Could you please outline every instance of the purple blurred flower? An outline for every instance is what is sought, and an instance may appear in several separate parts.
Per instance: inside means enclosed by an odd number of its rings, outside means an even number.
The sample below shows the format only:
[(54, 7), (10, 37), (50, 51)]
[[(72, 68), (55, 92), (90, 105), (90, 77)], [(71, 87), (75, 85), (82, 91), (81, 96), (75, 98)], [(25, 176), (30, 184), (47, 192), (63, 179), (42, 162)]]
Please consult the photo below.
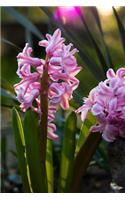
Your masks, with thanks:
[(61, 7), (57, 7), (56, 11), (55, 9), (54, 17), (57, 21), (61, 20), (64, 24), (69, 23), (70, 23), (70, 24), (74, 22), (74, 23), (79, 24), (75, 22), (78, 22), (79, 18), (78, 12), (79, 14), (80, 10), (80, 7), (70, 6), (63, 6)]
[(88, 97), (89, 98), (83, 98), (84, 102), (83, 106), (79, 108), (76, 112), (78, 113), (81, 112), (81, 118), (84, 122), (85, 118), (86, 120), (87, 114), (90, 110), (95, 117), (96, 117), (97, 121), (97, 125), (91, 127), (91, 131), (93, 132), (97, 132), (97, 131), (101, 132), (103, 137), (106, 141), (110, 142), (114, 141), (117, 137), (125, 137), (125, 68), (121, 68), (117, 70), (116, 75), (112, 68), (107, 71), (107, 78), (104, 82), (100, 82), (98, 86), (92, 90), (91, 91)]

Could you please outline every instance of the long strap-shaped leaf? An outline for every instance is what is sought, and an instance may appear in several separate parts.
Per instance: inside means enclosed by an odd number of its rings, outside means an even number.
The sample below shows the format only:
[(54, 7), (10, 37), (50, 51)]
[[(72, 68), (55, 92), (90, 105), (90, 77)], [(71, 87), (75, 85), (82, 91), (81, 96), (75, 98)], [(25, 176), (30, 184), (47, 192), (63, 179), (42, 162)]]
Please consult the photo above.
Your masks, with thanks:
[(90, 31), (86, 21), (85, 16), (84, 18), (81, 11), (80, 13), (77, 9), (77, 8), (76, 6), (76, 10), (82, 22), (85, 27), (89, 37), (94, 47), (99, 60), (101, 65), (102, 65), (102, 66), (104, 70), (104, 72), (106, 72), (108, 68), (107, 65), (106, 61), (97, 43), (95, 39)]
[(1, 106), (6, 107), (10, 108), (8, 107), (13, 108), (14, 106), (17, 107), (18, 107), (18, 102), (15, 97), (14, 94), (13, 94), (9, 91), (5, 89), (1, 88), (0, 87), (1, 99)]
[(89, 134), (90, 127), (94, 124), (96, 124), (96, 118), (91, 114), (93, 113), (89, 112), (86, 119), (83, 123), (80, 130), (80, 134), (78, 140), (77, 141), (76, 148), (76, 152), (75, 152), (76, 154), (76, 156), (79, 151), (81, 147), (86, 140), (86, 139)]
[(19, 114), (16, 109), (13, 109), (12, 112), (13, 127), (15, 139), (16, 147), (17, 152), (18, 164), (22, 179), (25, 192), (31, 192), (30, 185), (28, 180), (27, 169), (27, 164), (25, 154), (25, 149), (24, 145), (25, 147), (24, 135), (21, 119), (19, 115)]
[(78, 154), (77, 155), (75, 160), (73, 174), (72, 183), (71, 187), (70, 192), (79, 192), (80, 190), (80, 186), (81, 180), (86, 171), (87, 168), (89, 163), (97, 148), (100, 142), (101, 138), (101, 134), (99, 133), (90, 133), (87, 138), (85, 142), (82, 146)]
[(17, 11), (13, 8), (11, 7), (4, 7), (3, 9), (10, 15), (16, 19), (14, 20), (16, 20), (23, 26), (34, 34), (40, 39), (43, 39), (44, 37), (42, 34), (30, 20)]
[(16, 98), (14, 94), (13, 94), (9, 91), (5, 89), (1, 88), (0, 87), (1, 96), (6, 98), (10, 99), (16, 103), (18, 103)]
[(76, 150), (75, 152), (76, 156), (79, 151), (81, 147), (86, 140), (87, 136), (88, 136), (90, 127), (93, 125), (91, 123), (87, 118), (84, 123), (82, 125), (80, 130), (80, 134), (76, 145)]
[(46, 166), (47, 176), (48, 188), (48, 192), (51, 193), (53, 192), (54, 188), (54, 176), (53, 161), (53, 144), (51, 140), (49, 139), (47, 139), (47, 145), (46, 160)]
[(1, 42), (2, 42), (11, 46), (12, 47), (14, 47), (18, 52), (22, 50), (20, 47), (8, 40), (4, 38), (1, 38)]
[(97, 8), (94, 6), (92, 7), (90, 7), (92, 13), (94, 17), (100, 32), (103, 44), (105, 49), (106, 59), (107, 63), (109, 67), (113, 67), (112, 59), (110, 55), (109, 49), (106, 43), (104, 38), (104, 34), (102, 28), (100, 19)]
[(41, 137), (40, 132), (38, 115), (32, 111), (30, 110), (29, 109), (26, 113), (24, 121), (24, 127), (25, 139), (26, 147), (27, 159), (29, 167), (29, 171), (30, 175), (31, 183), (33, 191), (34, 192), (40, 193), (43, 192), (47, 192), (47, 179), (45, 171), (45, 163), (42, 163), (41, 156)]
[(76, 125), (76, 115), (73, 111), (68, 117), (66, 121), (64, 133), (63, 144), (61, 154), (60, 172), (59, 183), (59, 192), (68, 192), (71, 182), (72, 175), (73, 169), (74, 156), (75, 150), (75, 143)]
[(12, 83), (10, 83), (5, 79), (1, 78), (1, 84), (0, 82), (1, 88), (2, 88), (12, 93), (13, 94), (15, 94), (13, 86), (10, 84)]
[(125, 29), (120, 19), (118, 14), (117, 13), (116, 9), (113, 7), (113, 11), (116, 18), (117, 23), (119, 30), (119, 32), (121, 37), (122, 45), (125, 53)]

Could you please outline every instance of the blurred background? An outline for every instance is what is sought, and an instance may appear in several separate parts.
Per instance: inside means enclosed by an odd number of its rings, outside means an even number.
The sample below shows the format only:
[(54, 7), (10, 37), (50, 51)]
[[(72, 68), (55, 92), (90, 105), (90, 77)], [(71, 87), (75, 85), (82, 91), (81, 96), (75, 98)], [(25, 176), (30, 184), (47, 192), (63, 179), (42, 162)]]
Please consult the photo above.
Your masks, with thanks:
[[(109, 7), (106, 4), (101, 7), (13, 7), (2, 7), (1, 10), (1, 115), (1, 129), (2, 167), (1, 171), (2, 177), (2, 182), (1, 186), (2, 192), (23, 192), (22, 183), (18, 168), (14, 140), (12, 131), (11, 112), (13, 106), (18, 106), (13, 89), (13, 85), (19, 81), (17, 74), (16, 76), (17, 64), (16, 56), (23, 48), (26, 42), (29, 42), (30, 46), (32, 46), (34, 50), (33, 55), (43, 58), (44, 56), (44, 49), (38, 46), (38, 42), (44, 38), (46, 33), (52, 33), (58, 27), (62, 30), (62, 34), (66, 39), (66, 43), (70, 42), (74, 44), (75, 47), (79, 49), (77, 56), (79, 66), (82, 66), (82, 71), (76, 76), (80, 79), (80, 84), (77, 90), (74, 94), (74, 100), (71, 101), (71, 108), (78, 108), (82, 103), (82, 97), (87, 96), (90, 90), (98, 84), (98, 82), (105, 79), (105, 74), (108, 68), (116, 69), (120, 67), (124, 67), (125, 61), (125, 7), (119, 7), (115, 8)], [(109, 184), (111, 180), (106, 149), (107, 144), (103, 141), (94, 156), (83, 182), (83, 192), (110, 192)], [(60, 136), (60, 140), (58, 144), (55, 144), (54, 152), (55, 154), (55, 170), (58, 170), (58, 163), (61, 140), (63, 134), (64, 118), (66, 114), (59, 110), (56, 121), (58, 127), (57, 131)], [(79, 119), (78, 126), (78, 134), (81, 123)]]

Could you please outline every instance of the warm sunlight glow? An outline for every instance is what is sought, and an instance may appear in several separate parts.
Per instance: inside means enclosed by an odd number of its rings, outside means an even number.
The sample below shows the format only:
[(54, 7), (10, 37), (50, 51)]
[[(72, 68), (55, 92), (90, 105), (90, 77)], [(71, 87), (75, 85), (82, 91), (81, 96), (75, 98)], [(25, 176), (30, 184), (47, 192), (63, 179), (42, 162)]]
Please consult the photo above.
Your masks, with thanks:
[[(112, 12), (112, 6), (110, 6), (106, 4), (102, 5), (97, 6), (98, 11), (103, 15), (107, 16), (111, 14)], [(117, 5), (117, 7), (118, 7), (118, 6)]]

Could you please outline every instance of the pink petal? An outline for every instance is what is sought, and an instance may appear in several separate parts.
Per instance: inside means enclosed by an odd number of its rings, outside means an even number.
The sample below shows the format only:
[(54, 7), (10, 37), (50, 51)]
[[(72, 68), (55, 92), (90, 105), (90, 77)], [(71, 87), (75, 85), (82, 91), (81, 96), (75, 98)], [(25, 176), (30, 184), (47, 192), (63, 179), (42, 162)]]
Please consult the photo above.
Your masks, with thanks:
[(96, 103), (96, 104), (93, 105), (91, 110), (94, 116), (95, 114), (95, 116), (101, 114), (104, 110), (104, 108), (100, 105)]
[(108, 79), (114, 78), (116, 76), (114, 70), (110, 68), (107, 72), (106, 75)]
[(49, 43), (48, 42), (47, 40), (43, 40), (38, 43), (39, 45), (40, 46), (47, 47)]
[(52, 57), (50, 60), (50, 64), (55, 65), (60, 65), (62, 60), (60, 57)]
[(125, 79), (125, 68), (121, 68), (117, 70), (117, 73), (116, 73), (119, 78), (123, 78), (124, 77)]

